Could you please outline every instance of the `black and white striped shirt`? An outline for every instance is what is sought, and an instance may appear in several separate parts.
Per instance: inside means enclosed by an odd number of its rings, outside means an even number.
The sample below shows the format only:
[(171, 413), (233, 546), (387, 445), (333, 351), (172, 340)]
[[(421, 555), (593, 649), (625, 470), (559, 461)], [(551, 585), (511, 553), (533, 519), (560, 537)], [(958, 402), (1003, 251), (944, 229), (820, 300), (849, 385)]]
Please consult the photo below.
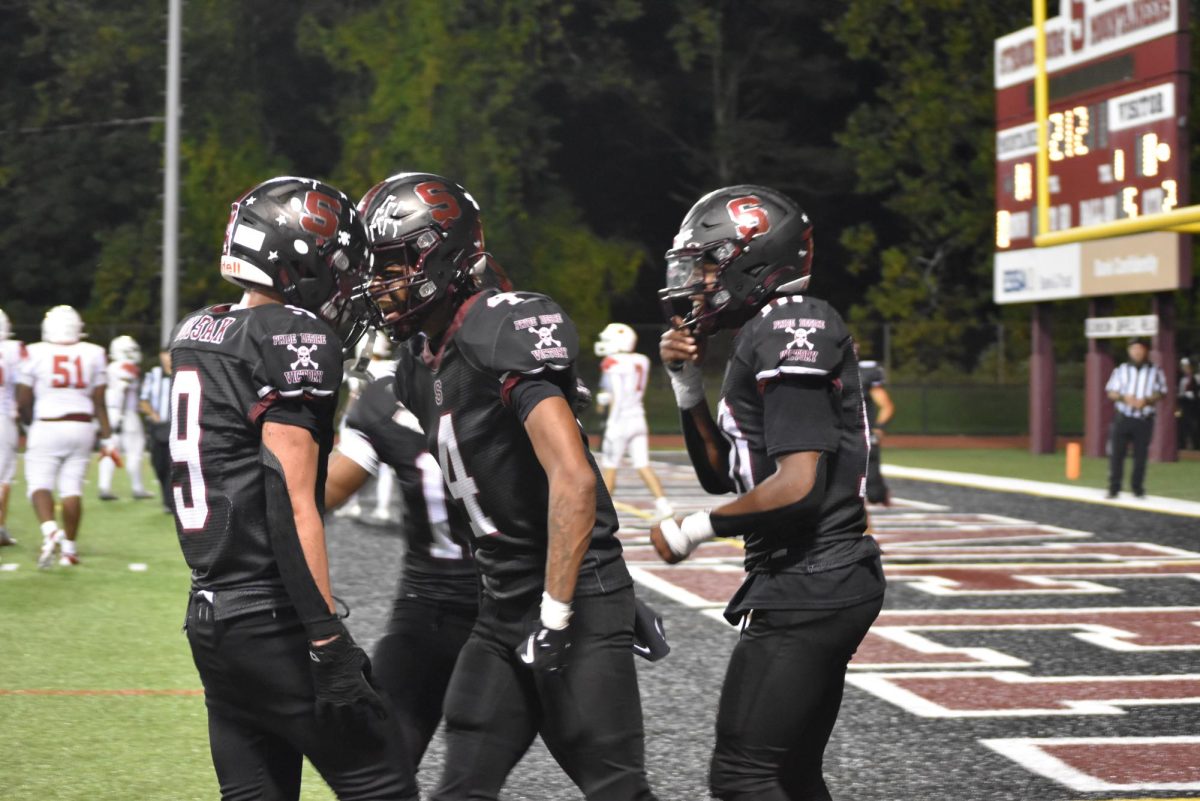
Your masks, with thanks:
[(140, 399), (147, 402), (163, 423), (170, 420), (171, 375), (165, 373), (161, 366), (156, 366), (147, 373), (143, 381)]
[(1156, 410), (1152, 403), (1139, 409), (1134, 409), (1124, 402), (1123, 397), (1130, 395), (1137, 399), (1146, 399), (1156, 395), (1160, 397), (1165, 395), (1167, 391), (1165, 376), (1161, 369), (1147, 361), (1140, 366), (1127, 362), (1120, 365), (1114, 370), (1106, 386), (1106, 391), (1119, 393), (1123, 399), (1115, 401), (1115, 408), (1122, 415), (1138, 418), (1148, 418), (1153, 416)]

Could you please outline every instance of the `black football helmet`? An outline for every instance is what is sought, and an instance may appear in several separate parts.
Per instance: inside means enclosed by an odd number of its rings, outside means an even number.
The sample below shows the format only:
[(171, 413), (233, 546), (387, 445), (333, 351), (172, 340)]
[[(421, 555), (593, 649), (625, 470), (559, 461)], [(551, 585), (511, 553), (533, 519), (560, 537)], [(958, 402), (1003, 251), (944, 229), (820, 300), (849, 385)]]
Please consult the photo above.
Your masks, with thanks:
[(394, 341), (403, 341), (415, 334), (434, 303), (448, 296), (472, 294), (492, 274), (484, 249), (482, 223), (478, 204), (463, 187), (443, 177), (429, 173), (411, 172), (397, 174), (373, 186), (359, 202), (359, 215), (364, 219), (376, 276), (364, 291), (373, 314), (373, 325), (387, 332)]
[(342, 191), (314, 179), (276, 176), (254, 187), (233, 203), (222, 252), (221, 273), (224, 278), (244, 288), (270, 288), (282, 295), (284, 302), (317, 314), (334, 328), (348, 353), (366, 329), (368, 315), (365, 303), (355, 300), (356, 289), (370, 279), (370, 262), (365, 229), (353, 203)]
[[(686, 215), (667, 255), (666, 287), (658, 292), (667, 320), (679, 315), (683, 326), (703, 334), (722, 328), (739, 327), (774, 294), (802, 292), (808, 288), (812, 259), (812, 226), (808, 216), (794, 201), (776, 190), (756, 185), (737, 185), (716, 190), (702, 197)], [(705, 281), (704, 263), (716, 264), (716, 281)]]

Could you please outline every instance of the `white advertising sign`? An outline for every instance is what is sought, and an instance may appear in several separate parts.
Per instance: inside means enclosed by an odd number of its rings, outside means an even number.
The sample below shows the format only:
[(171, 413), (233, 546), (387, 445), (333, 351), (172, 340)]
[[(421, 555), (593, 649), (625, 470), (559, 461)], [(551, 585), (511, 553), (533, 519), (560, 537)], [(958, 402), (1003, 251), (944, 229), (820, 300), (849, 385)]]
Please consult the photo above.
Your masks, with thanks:
[[(1179, 31), (1180, 5), (1184, 0), (1061, 0), (1059, 16), (1046, 20), (1047, 71), (1052, 73)], [(1034, 26), (995, 39), (994, 83), (996, 88), (1004, 88), (1033, 80), (1035, 71), (1034, 60)]]
[(1111, 338), (1122, 337), (1155, 336), (1158, 332), (1158, 315), (1139, 315), (1135, 316), (1092, 318), (1085, 319), (1085, 338)]

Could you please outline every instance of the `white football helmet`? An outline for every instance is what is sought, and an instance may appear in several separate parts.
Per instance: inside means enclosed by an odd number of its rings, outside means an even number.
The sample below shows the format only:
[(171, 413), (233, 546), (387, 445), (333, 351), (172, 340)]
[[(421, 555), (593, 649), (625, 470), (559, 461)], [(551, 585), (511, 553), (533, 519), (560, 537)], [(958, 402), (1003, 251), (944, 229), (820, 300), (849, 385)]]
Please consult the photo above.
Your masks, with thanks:
[(54, 344), (73, 344), (80, 341), (83, 337), (83, 322), (77, 311), (69, 305), (60, 305), (47, 310), (42, 323), (42, 340)]
[(120, 335), (112, 340), (109, 347), (109, 361), (141, 363), (142, 358), (140, 346), (133, 337), (126, 335)]
[(11, 325), (10, 320), (5, 312), (0, 308), (0, 341), (6, 341), (11, 335)]
[(636, 332), (628, 325), (621, 323), (611, 323), (600, 332), (594, 347), (595, 355), (604, 356), (620, 353), (630, 353), (634, 351), (637, 341)]

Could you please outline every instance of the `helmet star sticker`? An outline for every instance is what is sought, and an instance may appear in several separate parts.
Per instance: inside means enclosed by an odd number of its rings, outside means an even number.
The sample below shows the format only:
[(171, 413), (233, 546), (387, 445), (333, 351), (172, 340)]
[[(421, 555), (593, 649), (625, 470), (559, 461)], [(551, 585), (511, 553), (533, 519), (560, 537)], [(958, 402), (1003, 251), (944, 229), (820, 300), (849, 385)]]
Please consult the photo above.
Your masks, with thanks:
[(254, 196), (250, 196), (250, 197), (246, 199), (245, 204), (251, 206), (256, 202), (257, 198)]
[(277, 251), (270, 251), (267, 259), (271, 262), (277, 261), (279, 257)]
[(281, 212), (275, 219), (277, 225), (282, 226), (287, 224), (288, 220), (286, 216)]

